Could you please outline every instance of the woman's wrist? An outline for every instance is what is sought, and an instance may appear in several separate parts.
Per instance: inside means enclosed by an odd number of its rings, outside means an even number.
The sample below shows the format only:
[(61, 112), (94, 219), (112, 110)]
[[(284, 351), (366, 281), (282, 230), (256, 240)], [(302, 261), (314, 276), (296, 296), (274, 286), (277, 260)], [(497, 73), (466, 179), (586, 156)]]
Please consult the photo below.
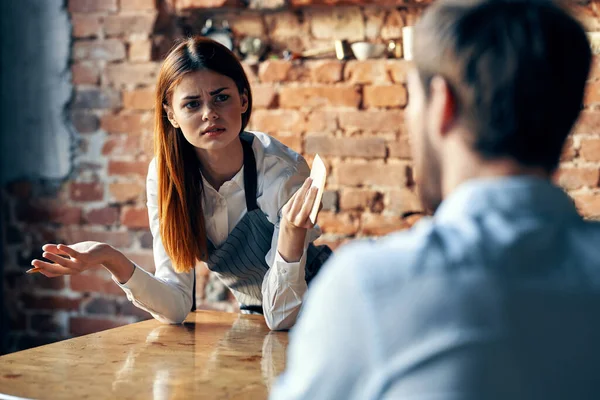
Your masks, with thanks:
[(304, 252), (304, 247), (306, 236), (308, 230), (305, 228), (295, 226), (284, 219), (281, 219), (278, 243), (278, 251), (281, 257), (287, 262), (299, 262)]
[(136, 266), (125, 255), (113, 247), (107, 244), (106, 247), (101, 248), (102, 254), (102, 264), (116, 279), (119, 283), (124, 284), (130, 279), (134, 272)]

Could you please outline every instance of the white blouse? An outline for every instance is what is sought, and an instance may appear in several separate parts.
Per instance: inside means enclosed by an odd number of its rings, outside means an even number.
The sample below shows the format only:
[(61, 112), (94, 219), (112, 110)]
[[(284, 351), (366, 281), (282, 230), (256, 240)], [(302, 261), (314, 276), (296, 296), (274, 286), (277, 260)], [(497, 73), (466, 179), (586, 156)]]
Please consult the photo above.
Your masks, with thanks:
[[(263, 309), (267, 325), (273, 330), (288, 329), (293, 325), (300, 309), (307, 286), (305, 279), (306, 247), (321, 234), (318, 226), (308, 231), (303, 257), (299, 262), (289, 263), (282, 259), (277, 249), (280, 216), (279, 212), (288, 200), (301, 186), (310, 173), (307, 163), (301, 156), (266, 134), (258, 132), (250, 132), (256, 136), (252, 146), (255, 155), (258, 175), (257, 192), (257, 204), (269, 221), (275, 225), (271, 248), (265, 259), (269, 267), (262, 284)], [(154, 276), (137, 265), (131, 278), (124, 285), (114, 280), (125, 292), (128, 298), (136, 306), (149, 312), (157, 319), (166, 323), (182, 323), (192, 307), (194, 272), (176, 273), (162, 243), (159, 226), (157, 192), (157, 173), (154, 158), (150, 164), (147, 179), (147, 202), (151, 232), (153, 236), (153, 249), (156, 271)], [(215, 246), (222, 244), (233, 229), (247, 212), (245, 198), (243, 168), (217, 191), (203, 178), (204, 194), (201, 200), (205, 216), (207, 236)]]

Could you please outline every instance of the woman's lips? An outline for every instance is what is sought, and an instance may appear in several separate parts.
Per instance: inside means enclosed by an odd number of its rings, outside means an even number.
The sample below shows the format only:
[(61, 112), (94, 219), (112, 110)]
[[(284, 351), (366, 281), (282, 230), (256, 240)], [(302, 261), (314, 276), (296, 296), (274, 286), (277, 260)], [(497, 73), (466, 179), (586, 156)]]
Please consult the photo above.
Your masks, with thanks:
[(205, 131), (203, 135), (205, 135), (209, 137), (216, 137), (220, 135), (226, 131), (226, 129), (224, 128), (218, 127), (220, 128), (211, 128), (206, 131)]

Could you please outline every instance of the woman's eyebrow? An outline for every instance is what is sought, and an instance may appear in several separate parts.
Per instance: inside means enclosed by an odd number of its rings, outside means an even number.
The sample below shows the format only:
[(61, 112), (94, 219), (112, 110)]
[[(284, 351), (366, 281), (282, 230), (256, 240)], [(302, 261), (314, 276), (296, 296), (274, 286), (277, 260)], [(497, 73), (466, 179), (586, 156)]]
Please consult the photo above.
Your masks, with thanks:
[(217, 89), (209, 93), (212, 96), (218, 94), (224, 90), (228, 88), (227, 87), (224, 87)]

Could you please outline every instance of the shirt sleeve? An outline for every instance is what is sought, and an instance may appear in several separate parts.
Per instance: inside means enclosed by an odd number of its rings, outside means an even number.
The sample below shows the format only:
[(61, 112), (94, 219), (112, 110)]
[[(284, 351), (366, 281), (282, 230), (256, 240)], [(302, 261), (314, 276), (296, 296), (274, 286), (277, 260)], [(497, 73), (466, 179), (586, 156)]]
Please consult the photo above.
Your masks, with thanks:
[(173, 268), (171, 260), (165, 250), (160, 236), (157, 195), (158, 187), (155, 160), (151, 161), (147, 178), (147, 203), (151, 233), (153, 237), (153, 252), (156, 269), (155, 276), (136, 265), (133, 275), (125, 284), (121, 284), (113, 278), (118, 285), (123, 289), (130, 301), (138, 307), (149, 312), (153, 317), (162, 322), (175, 324), (182, 323), (190, 311), (192, 306), (194, 270), (186, 273), (177, 273)]
[(307, 285), (305, 279), (305, 270), (308, 244), (320, 236), (320, 229), (316, 227), (308, 231), (303, 254), (298, 262), (287, 262), (282, 258), (277, 249), (280, 220), (280, 210), (292, 196), (302, 185), (310, 173), (307, 163), (302, 159), (296, 166), (285, 169), (265, 191), (265, 195), (275, 200), (270, 206), (275, 209), (276, 221), (274, 221), (275, 228), (272, 240), (271, 249), (266, 256), (266, 261), (270, 268), (265, 275), (262, 286), (263, 306), (263, 311), (266, 322), (270, 329), (275, 330), (289, 329), (295, 322), (301, 307), (304, 295), (307, 290)]
[(373, 353), (369, 347), (372, 340), (369, 330), (372, 325), (367, 305), (357, 283), (356, 274), (347, 272), (357, 270), (353, 265), (352, 257), (340, 257), (335, 254), (316, 277), (306, 297), (305, 304), (297, 323), (290, 333), (290, 344), (287, 351), (286, 370), (277, 380), (270, 394), (270, 400), (285, 399), (291, 400), (308, 399), (356, 399), (357, 388), (365, 385), (364, 378), (369, 367)]

